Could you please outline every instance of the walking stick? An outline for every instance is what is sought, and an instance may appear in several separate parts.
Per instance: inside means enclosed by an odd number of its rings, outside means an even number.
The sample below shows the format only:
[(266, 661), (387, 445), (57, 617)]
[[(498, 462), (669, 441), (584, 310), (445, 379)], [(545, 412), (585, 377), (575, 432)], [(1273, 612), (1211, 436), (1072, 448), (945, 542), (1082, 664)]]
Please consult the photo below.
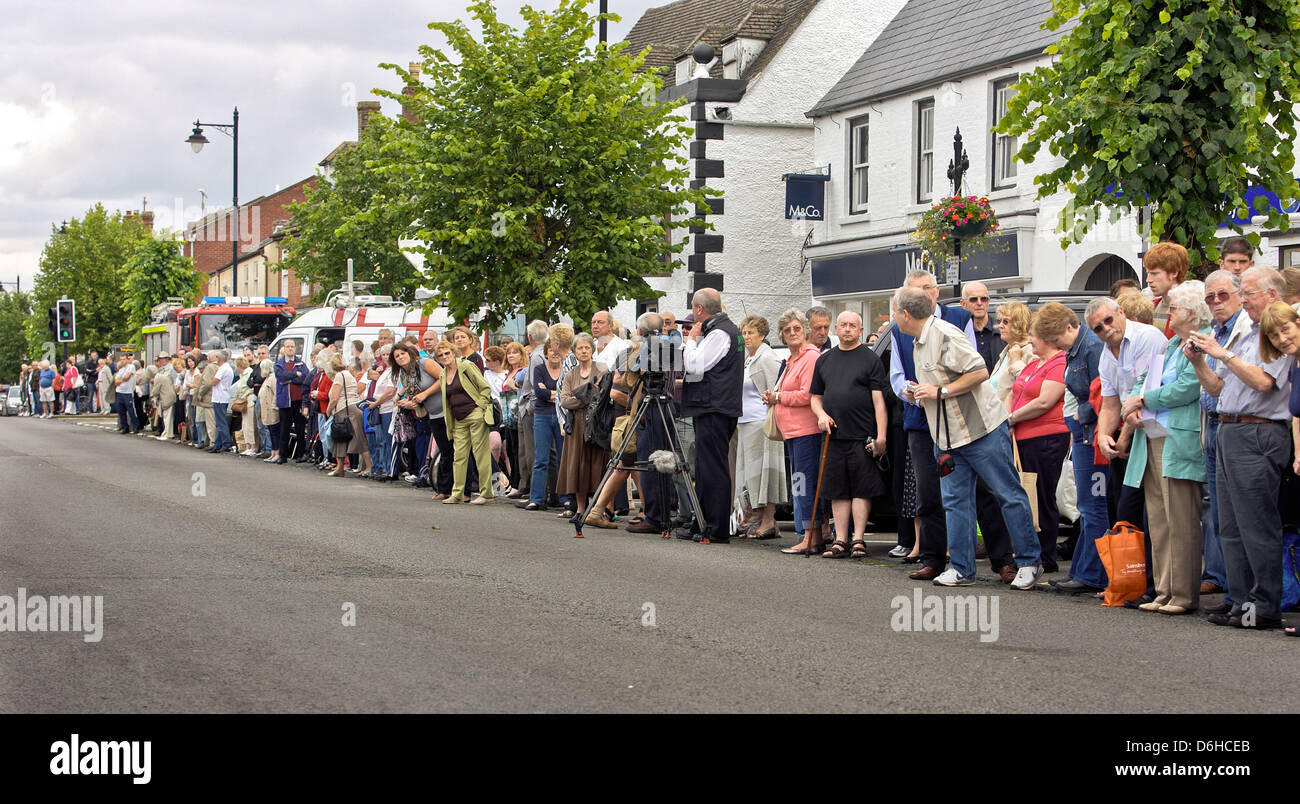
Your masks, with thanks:
[[(810, 529), (816, 527), (816, 519), (820, 497), (829, 442), (829, 430), (824, 437), (820, 460), (813, 507), (809, 527)], [(809, 544), (812, 538), (809, 536)]]

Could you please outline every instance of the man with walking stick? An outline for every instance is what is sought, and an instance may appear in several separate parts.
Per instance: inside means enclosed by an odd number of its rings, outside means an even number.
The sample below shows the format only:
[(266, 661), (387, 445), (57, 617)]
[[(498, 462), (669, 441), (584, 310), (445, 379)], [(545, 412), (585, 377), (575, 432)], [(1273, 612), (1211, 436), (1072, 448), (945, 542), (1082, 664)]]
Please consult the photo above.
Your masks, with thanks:
[[(826, 434), (816, 497), (831, 500), (837, 538), (822, 556), (826, 558), (866, 557), (865, 530), (871, 498), (886, 493), (886, 487), (875, 458), (885, 453), (888, 420), (883, 391), (888, 381), (884, 365), (874, 351), (862, 344), (862, 322), (857, 312), (845, 311), (837, 319), (836, 328), (839, 344), (818, 357), (811, 383), (811, 407), (818, 420), (819, 429)], [(849, 540), (851, 514), (853, 539)]]

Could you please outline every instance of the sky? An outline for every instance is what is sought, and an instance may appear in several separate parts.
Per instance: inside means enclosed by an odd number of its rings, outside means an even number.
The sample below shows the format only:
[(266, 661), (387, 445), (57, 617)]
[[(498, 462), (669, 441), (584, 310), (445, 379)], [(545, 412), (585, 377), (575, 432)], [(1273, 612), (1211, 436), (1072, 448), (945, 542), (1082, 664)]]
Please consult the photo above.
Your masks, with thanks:
[[(397, 114), (397, 103), (370, 94), (374, 87), (400, 91), (398, 76), (378, 64), (418, 62), (420, 45), (445, 46), (442, 36), (426, 27), (431, 21), (470, 20), (466, 0), (387, 0), (380, 2), (325, 0), (225, 1), (221, 3), (64, 0), (0, 0), (0, 193), (0, 281), (5, 289), (31, 290), (45, 242), (61, 221), (80, 217), (98, 201), (111, 210), (153, 210), (156, 227), (180, 229), (204, 207), (217, 208), (231, 204), (232, 153), (231, 140), (214, 128), (204, 128), (210, 143), (196, 155), (185, 141), (195, 121), (229, 123), (236, 105), (240, 112), (239, 197), (242, 203), (313, 175), (320, 160), (342, 141), (356, 139), (356, 102), (381, 99), (384, 114)], [(623, 17), (609, 26), (610, 41), (620, 41), (646, 8), (668, 4), (668, 0), (609, 0), (610, 11)], [(498, 15), (510, 25), (521, 26), (520, 0), (497, 0)], [(557, 0), (535, 0), (534, 8), (554, 9)]]

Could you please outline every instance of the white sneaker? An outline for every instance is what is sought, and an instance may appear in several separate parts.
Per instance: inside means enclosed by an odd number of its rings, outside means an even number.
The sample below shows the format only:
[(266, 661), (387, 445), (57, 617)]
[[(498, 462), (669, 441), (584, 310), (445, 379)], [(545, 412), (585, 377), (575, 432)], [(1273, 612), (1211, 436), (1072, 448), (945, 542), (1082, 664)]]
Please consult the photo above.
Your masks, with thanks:
[(900, 545), (897, 545), (889, 551), (887, 555), (891, 557), (898, 558), (906, 557), (909, 551), (908, 549)]
[(950, 587), (965, 586), (973, 585), (975, 580), (970, 576), (961, 576), (955, 569), (950, 567), (933, 580), (933, 584)]
[(1042, 564), (1032, 566), (1024, 566), (1019, 568), (1015, 578), (1010, 585), (1013, 588), (1019, 590), (1027, 590), (1033, 588), (1041, 572)]

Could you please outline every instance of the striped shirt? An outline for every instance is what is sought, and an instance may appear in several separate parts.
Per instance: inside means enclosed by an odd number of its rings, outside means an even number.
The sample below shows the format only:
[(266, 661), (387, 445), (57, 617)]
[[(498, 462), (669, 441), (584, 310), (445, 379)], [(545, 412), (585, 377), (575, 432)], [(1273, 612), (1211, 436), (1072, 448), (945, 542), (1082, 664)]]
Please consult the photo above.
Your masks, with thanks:
[[(944, 399), (946, 428), (941, 425), (937, 400), (925, 400), (923, 404), (931, 435), (939, 449), (951, 449), (965, 446), (993, 432), (1008, 418), (1008, 413), (989, 383), (981, 382), (969, 392)], [(987, 371), (987, 365), (966, 334), (944, 320), (930, 318), (914, 342), (913, 359), (919, 384), (930, 384), (942, 387), (952, 383), (965, 374), (981, 370)]]

